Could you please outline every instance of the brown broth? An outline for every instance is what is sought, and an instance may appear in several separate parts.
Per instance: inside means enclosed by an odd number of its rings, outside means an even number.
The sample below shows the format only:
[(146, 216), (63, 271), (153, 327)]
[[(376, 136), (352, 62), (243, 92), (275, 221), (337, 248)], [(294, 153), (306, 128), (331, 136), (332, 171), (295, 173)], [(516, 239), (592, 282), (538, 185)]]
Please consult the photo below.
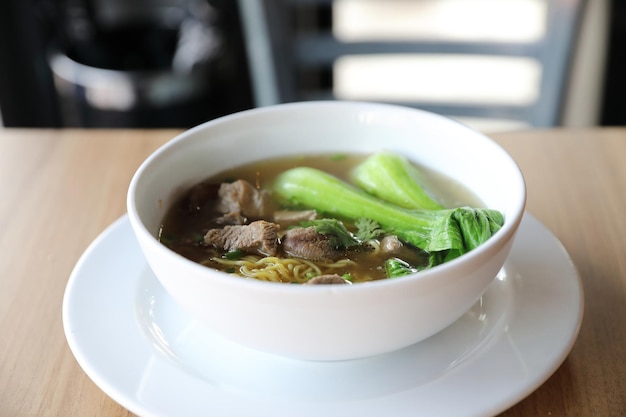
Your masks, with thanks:
[[(218, 215), (214, 209), (212, 202), (196, 208), (190, 212), (187, 192), (171, 207), (164, 218), (161, 229), (160, 240), (173, 250), (191, 260), (228, 272), (234, 272), (232, 267), (223, 267), (207, 260), (212, 257), (223, 257), (224, 253), (208, 247), (200, 243), (207, 230), (216, 226), (211, 221)], [(260, 189), (271, 189), (271, 185), (278, 175), (288, 169), (305, 166), (319, 169), (350, 183), (350, 171), (369, 155), (363, 154), (328, 154), (280, 158), (261, 161), (233, 168), (205, 180), (202, 184), (217, 184), (238, 179), (246, 180)], [(479, 206), (477, 199), (468, 191), (458, 183), (446, 176), (423, 167), (418, 167), (423, 175), (423, 186), (429, 192), (445, 207), (455, 207), (463, 205)], [(374, 280), (386, 278), (383, 261), (390, 255), (373, 255), (370, 248), (347, 251), (348, 258), (356, 264), (335, 270), (338, 275), (350, 274), (354, 282)], [(423, 265), (428, 262), (427, 255), (414, 247), (410, 254), (403, 253), (403, 260), (415, 266)], [(350, 223), (345, 222), (349, 229), (353, 228)]]

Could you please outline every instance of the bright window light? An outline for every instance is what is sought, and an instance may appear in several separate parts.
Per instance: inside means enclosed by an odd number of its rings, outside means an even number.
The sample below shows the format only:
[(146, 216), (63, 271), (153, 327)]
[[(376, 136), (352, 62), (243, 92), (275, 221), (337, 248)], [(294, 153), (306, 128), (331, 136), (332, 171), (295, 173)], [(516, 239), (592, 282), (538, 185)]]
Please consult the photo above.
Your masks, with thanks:
[(509, 42), (538, 40), (544, 36), (547, 10), (547, 2), (542, 0), (356, 0), (336, 0), (333, 4), (333, 31), (335, 36), (342, 41), (360, 41), (372, 39), (404, 40), (417, 39), (439, 39), (473, 41), (480, 40)]
[(522, 105), (534, 102), (538, 97), (540, 86), (541, 66), (537, 61), (530, 58), (480, 56), (432, 55), (422, 54), (416, 55), (398, 54), (394, 55), (373, 55), (343, 56), (334, 65), (334, 93), (339, 99), (407, 101), (422, 100), (440, 103), (489, 103)]

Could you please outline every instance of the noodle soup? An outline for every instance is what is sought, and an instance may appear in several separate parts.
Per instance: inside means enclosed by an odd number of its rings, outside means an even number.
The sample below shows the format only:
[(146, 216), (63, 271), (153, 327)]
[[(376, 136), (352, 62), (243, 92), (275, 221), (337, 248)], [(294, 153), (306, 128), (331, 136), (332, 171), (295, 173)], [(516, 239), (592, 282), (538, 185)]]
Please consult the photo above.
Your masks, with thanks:
[[(405, 242), (400, 242), (384, 230), (365, 239), (354, 238), (359, 243), (345, 248), (336, 248), (329, 256), (299, 252), (287, 243), (300, 239), (298, 235), (317, 221), (328, 220), (341, 223), (350, 235), (358, 237), (360, 224), (345, 218), (331, 218), (328, 214), (313, 211), (306, 207), (293, 207), (273, 194), (272, 186), (280, 174), (295, 167), (309, 167), (318, 169), (352, 185), (351, 174), (356, 166), (363, 162), (368, 156), (363, 154), (306, 155), (267, 160), (234, 168), (207, 179), (186, 191), (167, 212), (160, 229), (159, 240), (171, 249), (189, 259), (211, 268), (243, 277), (286, 283), (355, 283), (389, 278), (387, 265), (390, 258), (409, 266), (411, 271), (417, 271), (428, 266), (430, 254)], [(422, 167), (416, 167), (421, 173), (422, 187), (445, 207), (479, 206), (480, 202), (467, 190), (450, 178)], [(266, 206), (242, 213), (239, 207), (234, 208), (221, 200), (225, 193), (222, 184), (240, 184), (242, 189), (236, 191), (239, 199), (256, 200), (263, 199)], [(263, 230), (260, 234), (275, 234), (276, 244), (259, 243), (252, 237), (247, 238), (248, 229), (256, 228)], [(241, 193), (248, 188), (252, 195), (242, 197)], [(308, 237), (318, 244), (321, 236)]]
[[(250, 349), (296, 359), (315, 360), (351, 360), (394, 351), (424, 340), (456, 321), (480, 299), (503, 266), (511, 250), (524, 213), (526, 194), (523, 176), (514, 160), (493, 140), (456, 122), (434, 114), (404, 107), (360, 102), (318, 101), (292, 103), (253, 109), (214, 120), (185, 131), (152, 153), (139, 167), (129, 185), (127, 197), (128, 219), (148, 267), (169, 297), (189, 314), (193, 320), (211, 332)], [(281, 284), (237, 276), (204, 266), (178, 254), (164, 245), (170, 236), (167, 228), (161, 228), (168, 213), (187, 188), (206, 179), (210, 181), (226, 179), (238, 183), (229, 169), (258, 160), (299, 155), (327, 155), (330, 171), (336, 162), (350, 164), (350, 158), (333, 158), (339, 153), (362, 153), (367, 160), (385, 150), (391, 150), (413, 161), (455, 179), (480, 200), (476, 204), (501, 213), (502, 226), (485, 243), (445, 264), (399, 278), (381, 279), (350, 285)], [(305, 167), (304, 159), (292, 158), (285, 166), (289, 170), (274, 174), (273, 162), (266, 173), (263, 163), (248, 178), (255, 189), (261, 185), (284, 200), (350, 218), (367, 217), (396, 232), (404, 225), (415, 226), (402, 215), (390, 216), (395, 224), (383, 224), (387, 219), (376, 215), (382, 204), (369, 204), (368, 212), (354, 213), (336, 212), (329, 206), (321, 207), (317, 202), (346, 201), (336, 190), (318, 195), (339, 195), (339, 199), (322, 198), (305, 201), (290, 198), (283, 186), (291, 173), (314, 169)], [(426, 186), (435, 197), (448, 193), (453, 196), (447, 206), (473, 202), (473, 197), (445, 181)], [(199, 203), (203, 192), (188, 197), (187, 203)], [(197, 234), (203, 242), (207, 225), (200, 225)], [(198, 209), (196, 204), (182, 204), (181, 210)], [(291, 226), (280, 226), (279, 235), (292, 230)], [(205, 186), (208, 195), (215, 193), (215, 186)], [(275, 175), (273, 182), (265, 179), (267, 175)], [(446, 209), (455, 213), (464, 207)], [(299, 190), (317, 189), (307, 185)], [(279, 249), (285, 243), (281, 235)], [(204, 250), (214, 248), (203, 243)]]

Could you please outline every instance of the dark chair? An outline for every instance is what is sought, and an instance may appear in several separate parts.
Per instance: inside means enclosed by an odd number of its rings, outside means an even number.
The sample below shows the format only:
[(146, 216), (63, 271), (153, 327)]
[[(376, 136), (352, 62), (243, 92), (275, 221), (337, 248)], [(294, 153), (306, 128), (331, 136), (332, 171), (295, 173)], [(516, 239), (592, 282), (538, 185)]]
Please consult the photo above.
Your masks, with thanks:
[[(247, 43), (249, 60), (256, 105), (261, 106), (286, 102), (325, 99), (341, 99), (333, 85), (336, 75), (334, 66), (342, 57), (359, 55), (380, 56), (387, 54), (401, 55), (414, 54), (495, 56), (531, 59), (540, 66), (536, 98), (527, 103), (507, 104), (492, 102), (480, 103), (408, 100), (396, 101), (374, 97), (374, 101), (387, 101), (419, 108), (454, 117), (467, 118), (505, 119), (536, 127), (556, 126), (561, 124), (564, 101), (585, 0), (546, 0), (544, 37), (525, 42), (495, 41), (435, 40), (396, 39), (392, 40), (374, 39), (355, 41), (342, 41), (332, 33), (332, 9), (338, 1), (326, 0), (268, 0), (256, 1), (240, 0), (239, 5)], [(491, 18), (499, 19), (497, 13)], [(359, 97), (365, 101), (369, 97)]]

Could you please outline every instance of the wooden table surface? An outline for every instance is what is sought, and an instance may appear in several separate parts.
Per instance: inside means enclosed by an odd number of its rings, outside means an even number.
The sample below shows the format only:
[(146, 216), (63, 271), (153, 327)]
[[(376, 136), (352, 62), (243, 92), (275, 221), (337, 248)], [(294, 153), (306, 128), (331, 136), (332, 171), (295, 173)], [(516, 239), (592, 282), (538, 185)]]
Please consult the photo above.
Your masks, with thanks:
[[(45, 130), (0, 129), (0, 417), (34, 416), (57, 417), (108, 417), (133, 415), (104, 394), (82, 371), (69, 349), (63, 332), (61, 310), (64, 290), (69, 276), (80, 255), (99, 233), (125, 212), (125, 193), (132, 174), (146, 156), (178, 132), (174, 130)], [(585, 314), (579, 336), (568, 358), (543, 385), (501, 415), (508, 417), (564, 416), (615, 417), (626, 415), (626, 129), (606, 128), (583, 130), (533, 130), (491, 135), (515, 157), (523, 171), (528, 185), (528, 211), (542, 222), (561, 240), (577, 267), (584, 285)]]

